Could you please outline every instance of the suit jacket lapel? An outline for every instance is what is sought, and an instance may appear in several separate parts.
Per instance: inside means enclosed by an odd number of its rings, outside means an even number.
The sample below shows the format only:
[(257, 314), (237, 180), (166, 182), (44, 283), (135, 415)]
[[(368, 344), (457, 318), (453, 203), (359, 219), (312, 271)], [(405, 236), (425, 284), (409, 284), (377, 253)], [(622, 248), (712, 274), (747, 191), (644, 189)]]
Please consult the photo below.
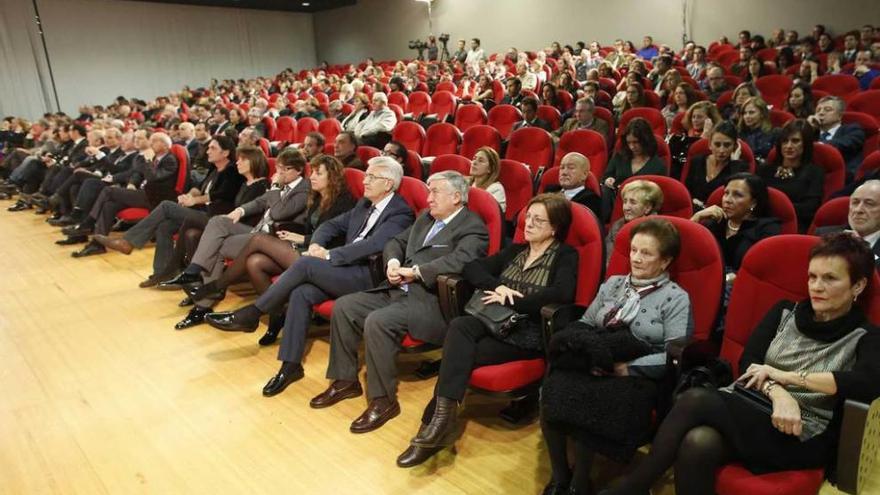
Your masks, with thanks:
[(417, 249), (427, 248), (436, 245), (447, 245), (451, 242), (454, 231), (463, 220), (467, 207), (465, 206), (451, 222), (438, 232), (434, 236), (428, 244), (424, 244), (424, 240), (430, 230), (434, 224), (436, 220), (428, 223), (427, 228), (418, 240), (419, 240), (420, 244)]

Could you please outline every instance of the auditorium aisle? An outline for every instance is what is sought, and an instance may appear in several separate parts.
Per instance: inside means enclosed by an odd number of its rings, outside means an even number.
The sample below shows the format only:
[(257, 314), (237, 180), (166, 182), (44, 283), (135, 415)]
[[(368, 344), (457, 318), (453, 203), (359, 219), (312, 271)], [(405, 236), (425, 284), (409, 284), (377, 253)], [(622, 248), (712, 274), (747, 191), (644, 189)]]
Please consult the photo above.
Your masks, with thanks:
[[(402, 357), (401, 415), (376, 432), (364, 435), (349, 434), (348, 425), (366, 406), (363, 398), (346, 401), (328, 410), (310, 410), (308, 400), (326, 387), (324, 376), (328, 354), (327, 328), (317, 329), (305, 363), (306, 377), (275, 398), (262, 398), (260, 389), (277, 368), (276, 347), (262, 348), (255, 343), (264, 327), (255, 334), (226, 334), (204, 326), (176, 332), (172, 327), (186, 312), (176, 306), (181, 294), (136, 287), (149, 274), (152, 247), (127, 256), (114, 253), (82, 259), (70, 258), (71, 248), (55, 246), (57, 231), (31, 212), (8, 213), (9, 201), (0, 201), (0, 374), (0, 493), (165, 494), (232, 493), (357, 494), (537, 494), (550, 475), (537, 423), (513, 429), (495, 416), (502, 403), (473, 395), (468, 398), (466, 433), (457, 444), (457, 456), (448, 451), (417, 469), (401, 470), (393, 463), (416, 430), (421, 411), (430, 396), (434, 381), (417, 381), (412, 372), (423, 356)], [(232, 291), (219, 309), (234, 308), (253, 298), (251, 291)], [(596, 468), (609, 477), (622, 469), (603, 462)], [(659, 493), (672, 494), (668, 482)], [(823, 493), (837, 493), (827, 486)]]

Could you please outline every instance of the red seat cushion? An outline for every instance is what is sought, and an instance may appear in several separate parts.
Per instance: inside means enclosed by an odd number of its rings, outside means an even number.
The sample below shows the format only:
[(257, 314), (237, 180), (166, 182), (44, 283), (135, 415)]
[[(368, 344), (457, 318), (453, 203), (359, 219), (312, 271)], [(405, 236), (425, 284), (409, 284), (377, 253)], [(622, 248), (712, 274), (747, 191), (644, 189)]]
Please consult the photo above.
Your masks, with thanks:
[(118, 212), (117, 218), (123, 221), (130, 222), (136, 222), (150, 215), (150, 210), (143, 208), (126, 208)]
[(407, 348), (417, 347), (421, 346), (425, 344), (425, 342), (419, 340), (414, 338), (408, 333), (403, 337), (401, 344), (402, 347)]
[(314, 305), (313, 310), (314, 312), (327, 319), (330, 319), (332, 312), (335, 300), (331, 299), (332, 300), (327, 300), (318, 304)]
[(545, 362), (543, 358), (527, 360), (521, 360), (495, 365), (482, 366), (475, 369), (471, 374), (470, 385), (485, 390), (496, 392), (504, 392), (511, 391), (541, 380), (545, 370)]
[(824, 478), (824, 471), (820, 469), (776, 472), (759, 475), (754, 474), (740, 464), (728, 464), (717, 471), (715, 489), (718, 495), (793, 495), (814, 494), (818, 492)]

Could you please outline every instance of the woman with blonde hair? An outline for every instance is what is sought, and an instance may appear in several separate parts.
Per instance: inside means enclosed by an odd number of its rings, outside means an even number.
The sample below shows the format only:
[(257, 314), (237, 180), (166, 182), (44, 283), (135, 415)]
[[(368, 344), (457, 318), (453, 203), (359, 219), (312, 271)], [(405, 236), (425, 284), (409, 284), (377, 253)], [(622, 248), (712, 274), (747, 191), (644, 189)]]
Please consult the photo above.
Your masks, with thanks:
[(745, 141), (753, 152), (756, 160), (762, 163), (766, 160), (770, 151), (774, 146), (778, 137), (778, 132), (774, 129), (770, 120), (770, 111), (766, 102), (759, 96), (754, 96), (745, 100), (742, 106), (741, 115), (737, 123), (738, 130), (741, 139)]

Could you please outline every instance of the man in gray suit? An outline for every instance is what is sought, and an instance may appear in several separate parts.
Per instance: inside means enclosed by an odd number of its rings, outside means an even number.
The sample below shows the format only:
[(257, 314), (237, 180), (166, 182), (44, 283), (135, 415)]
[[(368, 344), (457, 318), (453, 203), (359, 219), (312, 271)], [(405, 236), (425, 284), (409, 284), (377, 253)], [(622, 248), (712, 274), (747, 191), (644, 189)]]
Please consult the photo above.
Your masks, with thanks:
[(375, 430), (401, 412), (396, 398), (397, 386), (396, 356), (400, 348), (400, 342), (408, 331), (414, 339), (441, 346), (448, 328), (441, 312), (437, 295), (437, 276), (446, 273), (460, 273), (466, 263), (486, 255), (488, 244), (488, 231), (480, 217), (466, 208), (469, 184), (459, 172), (449, 171), (432, 175), (428, 180), (429, 193), (428, 197), (429, 209), (418, 217), (413, 225), (389, 241), (383, 252), (387, 279), (376, 289), (345, 296), (336, 301), (331, 320), (331, 349), (327, 377), (333, 380), (328, 389), (313, 399), (310, 404), (314, 409), (328, 407), (344, 399), (361, 395), (362, 391), (358, 378), (358, 348), (361, 340), (365, 340), (369, 406), (351, 425), (350, 432), (363, 433)]
[(848, 216), (848, 225), (823, 227), (816, 230), (817, 236), (846, 230), (850, 230), (853, 234), (863, 239), (871, 246), (875, 259), (875, 264), (880, 270), (880, 230), (880, 180), (868, 180), (856, 189), (850, 197)]
[[(273, 233), (277, 224), (304, 225), (307, 199), (310, 188), (309, 183), (302, 175), (306, 164), (303, 154), (298, 150), (290, 148), (283, 151), (277, 158), (276, 172), (272, 179), (275, 186), (258, 198), (235, 209), (227, 215), (216, 215), (209, 220), (190, 265), (177, 277), (159, 284), (158, 289), (171, 290), (212, 281), (218, 278), (222, 272), (226, 258), (235, 258), (255, 233)], [(200, 300), (185, 318), (175, 326), (178, 330), (202, 323), (215, 300)], [(263, 211), (263, 218), (254, 227), (238, 222), (241, 218)]]

